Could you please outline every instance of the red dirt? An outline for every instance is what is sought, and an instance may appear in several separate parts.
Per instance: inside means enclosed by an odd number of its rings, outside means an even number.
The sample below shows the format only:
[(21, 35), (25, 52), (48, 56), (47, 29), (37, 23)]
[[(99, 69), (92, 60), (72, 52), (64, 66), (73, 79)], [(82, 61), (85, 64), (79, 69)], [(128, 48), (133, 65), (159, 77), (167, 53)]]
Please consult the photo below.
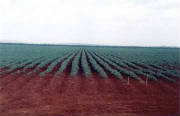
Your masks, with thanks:
[[(110, 116), (127, 115), (131, 116), (140, 115), (142, 116), (147, 115), (164, 115), (178, 115), (179, 111), (179, 83), (172, 83), (165, 80), (159, 80), (158, 82), (152, 81), (148, 81), (148, 85), (143, 84), (133, 79), (130, 79), (130, 86), (124, 81), (119, 80), (118, 78), (112, 77), (105, 79), (96, 74), (95, 73), (87, 78), (81, 74), (77, 76), (73, 77), (67, 76), (66, 72), (62, 74), (59, 77), (55, 78), (52, 74), (48, 74), (42, 78), (36, 75), (41, 71), (37, 73), (33, 73), (29, 76), (25, 75), (21, 76), (20, 74), (4, 77), (0, 77), (1, 86), (0, 89), (0, 116), (38, 116), (44, 115), (49, 116), (67, 116), (71, 115), (86, 116)], [(17, 78), (13, 81), (7, 81), (12, 78)], [(7, 82), (9, 84), (3, 84)]]

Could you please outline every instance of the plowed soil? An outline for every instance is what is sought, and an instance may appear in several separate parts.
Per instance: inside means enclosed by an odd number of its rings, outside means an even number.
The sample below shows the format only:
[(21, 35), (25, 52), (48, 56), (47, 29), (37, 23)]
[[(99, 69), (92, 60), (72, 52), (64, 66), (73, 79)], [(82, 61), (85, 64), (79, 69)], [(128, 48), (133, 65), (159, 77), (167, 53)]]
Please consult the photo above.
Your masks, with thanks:
[(179, 82), (175, 83), (160, 79), (158, 82), (148, 80), (148, 84), (141, 83), (133, 79), (130, 79), (130, 85), (127, 84), (127, 76), (123, 81), (111, 76), (109, 78), (105, 79), (95, 73), (87, 78), (83, 74), (73, 77), (67, 74), (68, 72), (62, 74), (57, 77), (52, 76), (55, 74), (47, 74), (44, 78), (37, 76), (38, 72), (27, 75), (21, 72), (20, 73), (9, 75), (2, 75), (0, 78), (0, 116), (77, 116), (127, 116), (153, 116), (162, 115), (164, 116), (169, 115), (171, 116), (179, 114)]

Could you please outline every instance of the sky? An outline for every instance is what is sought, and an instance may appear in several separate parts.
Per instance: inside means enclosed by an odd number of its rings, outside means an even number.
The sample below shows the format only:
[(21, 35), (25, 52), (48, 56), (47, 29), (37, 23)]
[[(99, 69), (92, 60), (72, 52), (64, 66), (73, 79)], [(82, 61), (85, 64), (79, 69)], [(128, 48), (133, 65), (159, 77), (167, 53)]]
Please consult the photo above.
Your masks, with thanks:
[(132, 46), (180, 46), (179, 30), (180, 24), (180, 0), (0, 0), (0, 42), (34, 43), (53, 44), (60, 44), (64, 43), (75, 44), (88, 44), (109, 45)]

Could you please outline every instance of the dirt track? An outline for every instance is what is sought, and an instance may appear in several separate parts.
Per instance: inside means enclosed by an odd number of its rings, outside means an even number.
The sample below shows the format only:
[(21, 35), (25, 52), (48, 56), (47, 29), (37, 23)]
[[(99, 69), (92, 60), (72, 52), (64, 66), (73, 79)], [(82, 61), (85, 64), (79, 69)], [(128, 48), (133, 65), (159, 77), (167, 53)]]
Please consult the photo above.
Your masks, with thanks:
[(45, 76), (47, 77), (41, 78), (32, 73), (28, 76), (23, 75), (23, 73), (19, 73), (19, 74), (0, 77), (0, 86), (1, 84), (0, 93), (0, 116), (39, 116), (43, 115), (50, 116), (67, 116), (72, 115), (95, 116), (99, 115), (104, 116), (109, 116), (128, 115), (133, 116), (138, 115), (142, 116), (147, 115), (177, 115), (179, 112), (179, 83), (174, 83), (163, 80), (159, 80), (159, 82), (149, 81), (147, 86), (135, 80), (130, 79), (130, 85), (114, 77), (109, 77), (108, 79), (104, 79), (98, 75), (94, 74), (87, 78), (82, 75), (77, 76), (72, 78), (65, 73), (59, 77), (55, 78), (50, 74)]

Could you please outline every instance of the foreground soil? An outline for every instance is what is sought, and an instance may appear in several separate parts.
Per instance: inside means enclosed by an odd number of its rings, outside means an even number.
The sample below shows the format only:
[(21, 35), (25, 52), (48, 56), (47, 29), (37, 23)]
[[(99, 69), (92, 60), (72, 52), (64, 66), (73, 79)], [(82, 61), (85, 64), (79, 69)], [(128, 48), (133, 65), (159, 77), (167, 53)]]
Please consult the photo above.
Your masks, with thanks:
[(169, 82), (161, 79), (157, 82), (153, 81), (148, 81), (148, 84), (141, 83), (138, 81), (130, 79), (130, 83), (128, 86), (126, 77), (123, 81), (114, 77), (110, 77), (105, 79), (96, 74), (91, 75), (87, 78), (82, 75), (71, 77), (67, 74), (63, 74), (58, 77), (55, 77), (49, 74), (42, 78), (33, 73), (28, 76), (22, 73), (18, 73), (13, 75), (4, 75), (0, 77), (0, 116), (77, 116), (132, 116), (153, 116), (162, 115), (164, 116), (169, 115), (171, 116), (179, 114), (179, 82), (175, 83)]

